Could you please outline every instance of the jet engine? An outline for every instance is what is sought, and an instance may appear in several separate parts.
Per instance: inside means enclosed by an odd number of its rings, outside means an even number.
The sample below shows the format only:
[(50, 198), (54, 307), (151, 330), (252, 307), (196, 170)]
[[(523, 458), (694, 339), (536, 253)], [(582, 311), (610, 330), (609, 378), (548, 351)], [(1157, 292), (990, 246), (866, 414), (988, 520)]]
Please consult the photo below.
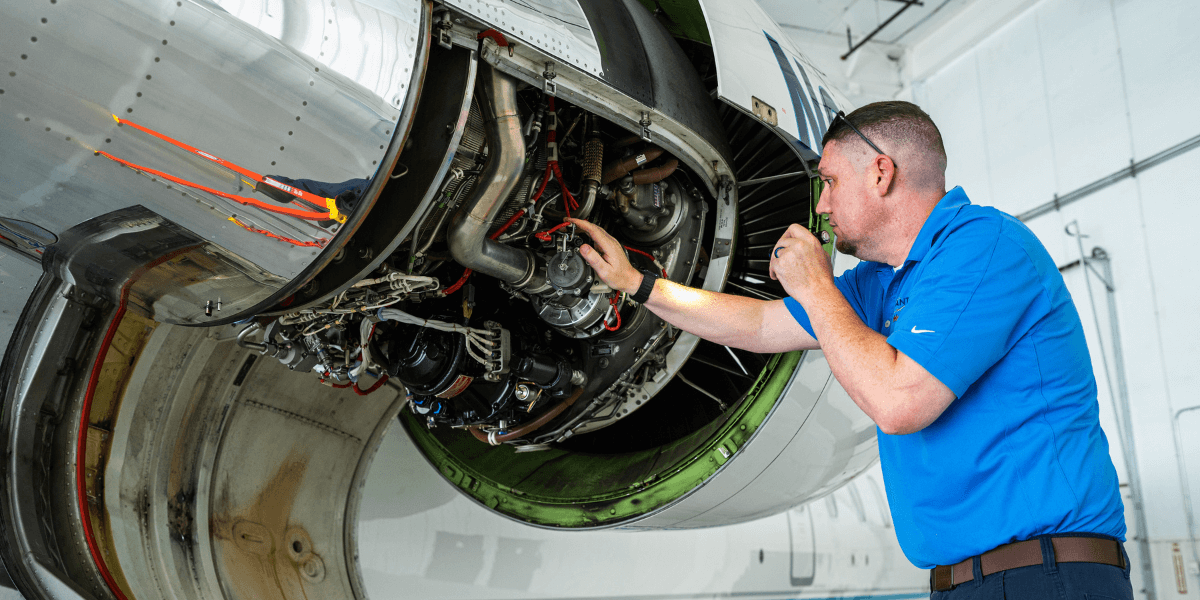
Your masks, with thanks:
[[(563, 529), (708, 527), (771, 515), (834, 489), (874, 461), (874, 427), (838, 387), (820, 353), (757, 354), (717, 345), (675, 328), (598, 278), (578, 251), (588, 239), (563, 219), (585, 217), (618, 238), (635, 266), (684, 285), (777, 301), (785, 291), (767, 275), (770, 249), (789, 223), (804, 223), (833, 251), (830, 233), (813, 211), (820, 184), (811, 174), (837, 95), (756, 6), (710, 0), (664, 11), (651, 1), (343, 0), (327, 3), (89, 0), (73, 13), (23, 2), (0, 9), (7, 27), (45, 28), (44, 33), (0, 36), (0, 48), (25, 60), (0, 90), (5, 139), (0, 172), (23, 199), (10, 216), (48, 234), (25, 253), (44, 267), (0, 370), (5, 460), (0, 469), (0, 556), (23, 592), (44, 597), (363, 597), (354, 533), (363, 479), (385, 432), (403, 429), (447, 482), (494, 512), (534, 526)], [(770, 68), (755, 84), (739, 60)], [(30, 36), (36, 50), (14, 48)]]

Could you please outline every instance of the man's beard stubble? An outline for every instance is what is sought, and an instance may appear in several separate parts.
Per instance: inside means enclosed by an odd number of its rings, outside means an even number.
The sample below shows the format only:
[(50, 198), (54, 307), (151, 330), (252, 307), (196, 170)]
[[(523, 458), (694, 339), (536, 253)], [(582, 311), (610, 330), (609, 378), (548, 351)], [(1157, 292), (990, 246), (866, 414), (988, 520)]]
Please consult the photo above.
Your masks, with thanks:
[(837, 251), (843, 254), (857, 257), (857, 253), (858, 247), (854, 244), (839, 237), (835, 237), (835, 247)]

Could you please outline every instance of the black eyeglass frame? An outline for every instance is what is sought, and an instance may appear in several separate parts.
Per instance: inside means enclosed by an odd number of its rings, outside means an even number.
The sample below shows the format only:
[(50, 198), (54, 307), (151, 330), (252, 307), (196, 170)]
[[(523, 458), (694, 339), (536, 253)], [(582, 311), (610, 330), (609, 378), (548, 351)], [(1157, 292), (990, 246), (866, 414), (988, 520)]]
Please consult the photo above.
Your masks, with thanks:
[(887, 157), (892, 161), (894, 168), (898, 169), (898, 164), (893, 157), (884, 152), (847, 119), (844, 111), (840, 110), (835, 113), (834, 122), (839, 119), (848, 126), (868, 144), (873, 149), (879, 154)]

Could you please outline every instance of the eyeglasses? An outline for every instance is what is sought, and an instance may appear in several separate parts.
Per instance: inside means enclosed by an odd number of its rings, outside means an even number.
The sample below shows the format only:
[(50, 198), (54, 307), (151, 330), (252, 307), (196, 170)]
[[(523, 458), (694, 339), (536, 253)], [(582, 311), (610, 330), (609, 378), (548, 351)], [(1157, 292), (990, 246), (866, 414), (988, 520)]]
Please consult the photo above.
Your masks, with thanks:
[(867, 137), (855, 126), (846, 118), (844, 111), (840, 110), (834, 115), (833, 123), (836, 123), (839, 119), (848, 126), (868, 144), (873, 149), (879, 154), (886, 156), (891, 160), (895, 168), (898, 169), (898, 163), (889, 155), (883, 151)]

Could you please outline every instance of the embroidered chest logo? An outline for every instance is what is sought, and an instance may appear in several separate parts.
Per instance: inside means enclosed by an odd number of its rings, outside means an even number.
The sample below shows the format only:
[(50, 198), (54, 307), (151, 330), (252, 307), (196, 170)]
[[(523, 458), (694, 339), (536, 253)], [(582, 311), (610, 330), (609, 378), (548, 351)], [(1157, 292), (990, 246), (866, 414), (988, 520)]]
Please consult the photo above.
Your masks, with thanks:
[(894, 323), (898, 320), (900, 313), (906, 306), (908, 302), (908, 298), (906, 297), (904, 298), (898, 298), (895, 303), (894, 312), (891, 322)]

